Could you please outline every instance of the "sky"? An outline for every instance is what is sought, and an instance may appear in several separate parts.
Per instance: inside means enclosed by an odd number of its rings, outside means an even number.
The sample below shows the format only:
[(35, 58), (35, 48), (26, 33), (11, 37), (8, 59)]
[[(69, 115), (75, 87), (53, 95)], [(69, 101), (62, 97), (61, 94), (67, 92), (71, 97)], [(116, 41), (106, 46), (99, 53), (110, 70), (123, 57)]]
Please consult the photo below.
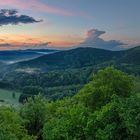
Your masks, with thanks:
[(26, 49), (31, 48), (44, 48), (63, 49), (67, 49), (77, 47), (91, 47), (107, 49), (112, 50), (118, 50), (132, 47), (136, 46), (140, 44), (140, 0), (0, 0), (0, 50)]

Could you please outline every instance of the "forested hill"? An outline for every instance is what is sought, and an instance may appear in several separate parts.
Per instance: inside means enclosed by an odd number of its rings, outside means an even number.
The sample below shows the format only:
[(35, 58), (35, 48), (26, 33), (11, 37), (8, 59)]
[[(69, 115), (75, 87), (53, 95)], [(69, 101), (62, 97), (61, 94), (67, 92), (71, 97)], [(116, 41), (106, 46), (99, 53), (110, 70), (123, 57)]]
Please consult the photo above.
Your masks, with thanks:
[(27, 67), (38, 67), (51, 69), (58, 68), (56, 69), (67, 68), (79, 68), (87, 66), (95, 65), (111, 61), (112, 60), (116, 61), (119, 58), (124, 55), (125, 52), (123, 51), (116, 51), (118, 52), (106, 50), (93, 48), (77, 48), (71, 50), (63, 51), (52, 54), (42, 56), (36, 59), (19, 63), (18, 64), (19, 68), (20, 66)]
[(42, 69), (46, 71), (51, 70), (55, 70), (71, 68), (80, 68), (90, 66), (105, 65), (103, 66), (114, 65), (120, 65), (124, 64), (133, 65), (139, 65), (140, 55), (140, 46), (127, 50), (119, 51), (112, 51), (94, 48), (78, 48), (70, 50), (57, 52), (52, 54), (44, 55), (38, 58), (31, 60), (22, 62), (15, 64), (16, 68), (40, 68), (42, 71)]
[(0, 51), (0, 62), (7, 63), (9, 64), (22, 61), (26, 60), (30, 60), (31, 59), (36, 58), (45, 54), (47, 54), (52, 53), (58, 51), (56, 50), (40, 49), (27, 49), (25, 50), (14, 50)]
[(126, 51), (125, 50), (125, 54), (122, 56), (123, 57), (118, 60), (119, 63), (126, 63), (131, 64), (140, 65), (140, 46), (133, 48)]
[(36, 59), (31, 60), (9, 65), (6, 67), (2, 66), (0, 70), (0, 74), (2, 85), (7, 85), (0, 88), (8, 88), (17, 89), (23, 92), (25, 88), (26, 90), (32, 89), (37, 87), (42, 88), (45, 95), (51, 100), (59, 99), (68, 96), (73, 96), (84, 85), (90, 81), (93, 75), (99, 70), (104, 68), (108, 66), (113, 66), (116, 68), (133, 75), (140, 76), (140, 65), (139, 61), (140, 53), (140, 46), (128, 50), (122, 51), (110, 51), (101, 49), (89, 48), (78, 48), (70, 50), (57, 52), (52, 54), (44, 55)]

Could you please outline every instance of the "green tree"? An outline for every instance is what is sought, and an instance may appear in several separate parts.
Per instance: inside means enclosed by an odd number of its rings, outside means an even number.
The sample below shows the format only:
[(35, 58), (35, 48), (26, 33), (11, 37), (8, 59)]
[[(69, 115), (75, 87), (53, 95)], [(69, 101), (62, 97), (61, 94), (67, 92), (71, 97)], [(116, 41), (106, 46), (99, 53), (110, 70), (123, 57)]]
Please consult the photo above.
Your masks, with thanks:
[(85, 140), (84, 127), (85, 129), (87, 121), (88, 113), (88, 112), (86, 108), (82, 105), (78, 104), (79, 105), (75, 105), (65, 106), (63, 108), (63, 104), (61, 107), (57, 108), (57, 112), (56, 110), (54, 117), (46, 121), (43, 131), (43, 134), (44, 140), (79, 140)]
[(0, 107), (0, 140), (35, 140), (35, 137), (32, 137), (28, 135), (26, 130), (23, 124), (23, 121), (19, 115), (17, 111), (16, 113), (13, 109), (5, 107)]
[(140, 96), (131, 96), (131, 97), (124, 99), (120, 99), (118, 98), (116, 99), (104, 106), (99, 110), (92, 113), (88, 119), (88, 121), (86, 129), (86, 139), (90, 140), (94, 139), (99, 140), (139, 140), (140, 138), (140, 124), (139, 126), (140, 120)]
[(29, 134), (32, 135), (37, 136), (37, 139), (42, 139), (42, 131), (45, 120), (46, 112), (46, 101), (40, 96), (35, 96), (34, 100), (33, 98), (29, 98), (27, 102), (22, 106), (20, 110), (20, 114), (23, 119), (25, 122), (25, 126), (28, 131)]
[(32, 95), (44, 94), (43, 93), (43, 89), (41, 87), (35, 86), (27, 86), (23, 88), (23, 94)]
[(126, 128), (127, 126), (127, 129), (129, 133), (131, 139), (140, 139), (140, 134), (139, 136), (140, 132), (140, 93), (136, 93), (138, 94), (133, 95), (129, 98), (125, 100), (122, 101), (120, 105), (120, 110), (119, 110), (121, 115), (120, 115), (123, 119), (123, 124)]
[(22, 93), (19, 98), (19, 102), (23, 103), (27, 101), (28, 98), (33, 97), (40, 94), (43, 95), (44, 94), (44, 90), (40, 87), (36, 86), (26, 86), (25, 88), (24, 86)]
[(13, 91), (12, 96), (15, 100), (16, 96), (15, 91), (14, 93)]
[(119, 70), (117, 70), (112, 67), (108, 67), (107, 69), (101, 70), (94, 76), (92, 81), (83, 88), (78, 95), (78, 99), (79, 97), (85, 105), (89, 107), (93, 110), (98, 109), (104, 105), (110, 102), (113, 95), (117, 95), (120, 97), (126, 97), (130, 96), (131, 93), (134, 85), (132, 77), (127, 75), (126, 73), (122, 72)]

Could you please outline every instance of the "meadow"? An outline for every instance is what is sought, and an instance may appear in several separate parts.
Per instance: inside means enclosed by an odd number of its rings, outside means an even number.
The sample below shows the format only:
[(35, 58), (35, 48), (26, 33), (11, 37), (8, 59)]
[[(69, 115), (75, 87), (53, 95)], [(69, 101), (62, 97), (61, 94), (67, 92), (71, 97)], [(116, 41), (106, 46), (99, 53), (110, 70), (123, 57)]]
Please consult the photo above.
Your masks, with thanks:
[(1, 89), (0, 90), (0, 105), (14, 105), (15, 106), (19, 104), (18, 100), (20, 95), (20, 93), (16, 91)]

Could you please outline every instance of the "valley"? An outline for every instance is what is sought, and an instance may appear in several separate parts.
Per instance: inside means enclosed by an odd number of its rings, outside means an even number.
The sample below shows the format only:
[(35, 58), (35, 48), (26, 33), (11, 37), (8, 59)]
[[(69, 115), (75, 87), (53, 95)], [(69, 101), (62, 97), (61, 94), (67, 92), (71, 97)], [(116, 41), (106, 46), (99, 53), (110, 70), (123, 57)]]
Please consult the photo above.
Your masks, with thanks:
[[(139, 124), (140, 92), (140, 47), (136, 47), (131, 49), (120, 51), (110, 51), (101, 49), (89, 48), (78, 48), (65, 51), (60, 51), (42, 55), (37, 57), (19, 62), (7, 64), (1, 64), (0, 75), (0, 121), (2, 121), (0, 127), (0, 139), (2, 136), (3, 140), (8, 140), (8, 137), (12, 135), (14, 138), (20, 137), (16, 140), (40, 140), (89, 140), (94, 138), (100, 140), (109, 140), (102, 138), (102, 135), (108, 137), (109, 133), (112, 140), (116, 137), (122, 140), (124, 135), (129, 139), (139, 140)], [(132, 124), (134, 128), (129, 129)], [(9, 61), (10, 59), (5, 60)]]
[[(136, 76), (140, 75), (140, 47), (136, 47), (128, 50), (118, 51), (110, 51), (101, 49), (91, 48), (78, 48), (65, 51), (51, 52), (48, 54), (42, 54), (36, 58), (32, 58), (32, 60), (28, 60), (6, 65), (6, 66), (2, 65), (2, 69), (0, 71), (1, 82), (0, 87), (1, 88), (13, 90), (18, 90), (22, 93), (20, 97), (21, 102), (28, 97), (33, 96), (32, 91), (34, 89), (41, 89), (42, 95), (46, 97), (49, 100), (54, 100), (61, 99), (68, 96), (72, 96), (76, 94), (81, 88), (91, 80), (93, 76), (98, 70), (103, 69), (109, 66), (112, 66), (123, 71)], [(24, 89), (28, 88), (31, 93), (24, 93)], [(10, 61), (9, 54), (6, 61)], [(32, 57), (32, 53), (28, 56)], [(12, 58), (17, 57), (13, 55)]]

